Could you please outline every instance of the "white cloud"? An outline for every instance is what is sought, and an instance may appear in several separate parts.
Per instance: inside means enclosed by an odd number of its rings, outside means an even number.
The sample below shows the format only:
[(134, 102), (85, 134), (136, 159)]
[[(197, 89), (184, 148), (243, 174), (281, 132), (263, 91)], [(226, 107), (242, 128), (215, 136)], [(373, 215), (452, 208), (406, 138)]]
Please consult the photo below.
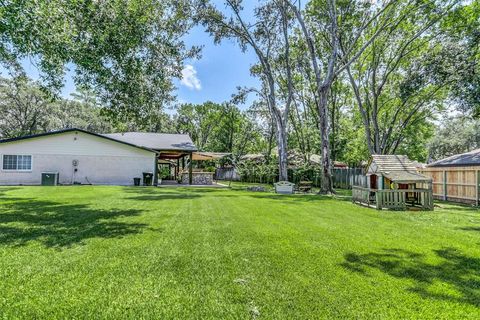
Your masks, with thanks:
[(200, 81), (197, 76), (197, 72), (194, 66), (187, 64), (182, 71), (182, 75), (181, 84), (182, 84), (189, 88), (193, 90), (201, 90), (202, 86)]

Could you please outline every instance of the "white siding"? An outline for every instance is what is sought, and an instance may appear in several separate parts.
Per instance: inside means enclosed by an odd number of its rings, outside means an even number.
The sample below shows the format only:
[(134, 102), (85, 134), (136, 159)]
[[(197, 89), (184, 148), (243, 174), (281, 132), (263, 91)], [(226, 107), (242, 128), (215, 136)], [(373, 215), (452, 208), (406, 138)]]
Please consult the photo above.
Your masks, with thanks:
[[(154, 168), (155, 154), (151, 152), (91, 135), (81, 132), (68, 132), (61, 134), (57, 134), (0, 144), (0, 165), (4, 154), (21, 155), (32, 155), (32, 170), (28, 172), (22, 172), (0, 171), (0, 185), (16, 185), (21, 184), (30, 185), (41, 184), (41, 172), (59, 172), (60, 184), (70, 184), (74, 182), (98, 184), (127, 185), (133, 184), (133, 177), (142, 177), (142, 172), (153, 172)], [(74, 172), (72, 160), (78, 160), (77, 172)]]

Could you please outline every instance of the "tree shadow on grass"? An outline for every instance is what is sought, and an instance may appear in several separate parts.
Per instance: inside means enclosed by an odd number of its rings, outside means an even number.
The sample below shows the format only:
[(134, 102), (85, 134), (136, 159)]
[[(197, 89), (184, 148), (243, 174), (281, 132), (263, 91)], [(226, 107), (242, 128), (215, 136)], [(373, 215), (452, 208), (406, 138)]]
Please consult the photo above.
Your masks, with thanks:
[(83, 243), (84, 240), (92, 238), (115, 238), (138, 233), (147, 228), (147, 224), (129, 223), (115, 220), (121, 217), (139, 216), (142, 210), (113, 209), (109, 210), (92, 208), (83, 204), (70, 205), (47, 201), (25, 200), (0, 204), (0, 246), (20, 246), (32, 241), (36, 241), (47, 247), (68, 247), (74, 244)]
[(248, 194), (248, 196), (257, 199), (273, 200), (277, 200), (294, 204), (296, 203), (299, 204), (307, 202), (319, 202), (327, 200), (334, 200), (336, 199), (329, 196), (314, 194), (302, 194), (286, 195), (267, 193), (259, 193), (257, 194)]
[(480, 227), (474, 226), (466, 226), (468, 227), (463, 227), (459, 228), (460, 230), (469, 231), (475, 231), (480, 232)]
[(8, 192), (19, 189), (18, 187), (0, 187), (0, 201), (3, 200), (13, 201), (20, 200), (25, 200), (22, 198), (14, 198), (7, 195)]
[[(422, 297), (437, 300), (444, 300), (467, 303), (480, 308), (480, 258), (467, 256), (455, 248), (445, 248), (432, 251), (441, 259), (440, 263), (428, 263), (425, 255), (401, 249), (384, 249), (380, 252), (363, 254), (349, 253), (345, 255), (345, 262), (340, 265), (348, 270), (369, 276), (371, 271), (378, 270), (396, 278), (412, 280), (415, 284), (408, 290), (418, 294)], [(439, 293), (438, 287), (449, 287), (449, 292), (443, 290)]]
[(146, 201), (151, 201), (172, 200), (192, 199), (200, 197), (199, 195), (191, 194), (174, 194), (167, 193), (165, 194), (161, 194), (141, 195), (133, 197), (128, 197), (127, 199), (131, 200)]

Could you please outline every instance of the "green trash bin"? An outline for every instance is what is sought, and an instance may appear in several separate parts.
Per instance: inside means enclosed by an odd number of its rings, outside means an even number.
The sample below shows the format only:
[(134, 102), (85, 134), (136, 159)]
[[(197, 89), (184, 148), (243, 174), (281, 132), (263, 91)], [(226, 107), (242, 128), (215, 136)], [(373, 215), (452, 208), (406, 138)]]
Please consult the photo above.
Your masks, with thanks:
[(143, 184), (146, 186), (151, 186), (153, 183), (153, 173), (149, 172), (143, 172)]
[(134, 182), (134, 186), (140, 186), (141, 178), (135, 177), (137, 178), (133, 178)]
[(41, 185), (46, 186), (54, 186), (58, 185), (59, 177), (59, 173), (57, 172), (43, 172), (42, 175), (41, 181)]

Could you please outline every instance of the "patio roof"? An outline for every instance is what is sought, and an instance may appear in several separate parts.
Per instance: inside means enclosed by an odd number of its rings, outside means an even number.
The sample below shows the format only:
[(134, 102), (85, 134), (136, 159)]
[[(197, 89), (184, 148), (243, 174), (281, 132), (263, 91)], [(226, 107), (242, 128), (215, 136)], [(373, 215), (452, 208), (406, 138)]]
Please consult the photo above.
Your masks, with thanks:
[(231, 154), (232, 153), (227, 153), (207, 152), (194, 152), (192, 155), (192, 159), (195, 160), (205, 161), (208, 160), (217, 160), (225, 157)]

